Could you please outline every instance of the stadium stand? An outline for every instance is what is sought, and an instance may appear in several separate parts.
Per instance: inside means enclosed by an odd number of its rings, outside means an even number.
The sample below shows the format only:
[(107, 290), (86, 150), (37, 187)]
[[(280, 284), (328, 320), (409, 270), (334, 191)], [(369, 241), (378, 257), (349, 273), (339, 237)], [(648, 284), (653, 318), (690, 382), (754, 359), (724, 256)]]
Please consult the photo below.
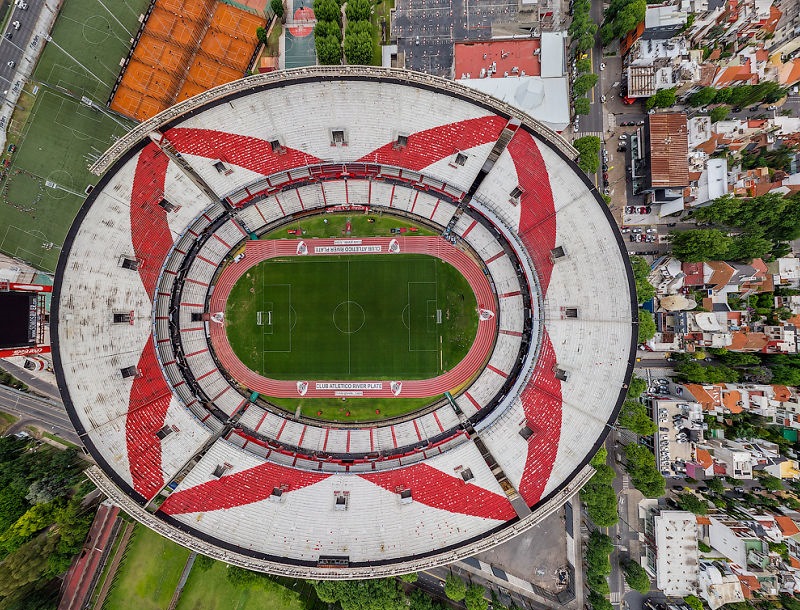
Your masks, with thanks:
[[(229, 83), (162, 112), (119, 140), (94, 166), (104, 172), (71, 230), (59, 264), (52, 317), (54, 364), (70, 417), (101, 470), (91, 474), (107, 493), (146, 525), (199, 551), (246, 567), (315, 578), (398, 574), (445, 563), (494, 545), (538, 522), (586, 482), (589, 462), (621, 405), (635, 356), (635, 296), (624, 246), (600, 197), (574, 163), (575, 152), (546, 129), (503, 104), (450, 82), (390, 69), (347, 67), (300, 69)], [(298, 241), (250, 239), (256, 234), (292, 221), (295, 216), (343, 203), (410, 215), (440, 229), (444, 237), (397, 238), (401, 251), (426, 253), (454, 264), (476, 293), (482, 321), (467, 358), (439, 378), (403, 381), (400, 396), (433, 396), (453, 389), (453, 398), (396, 420), (357, 425), (331, 424), (289, 414), (252, 396), (298, 396), (298, 382), (269, 380), (248, 370), (233, 354), (214, 314), (222, 312), (234, 281), (261, 259), (298, 255)], [(182, 6), (180, 0), (159, 1), (147, 22), (166, 28), (168, 7)], [(202, 2), (193, 2), (198, 21), (213, 22)], [(115, 324), (115, 312), (130, 312), (132, 323)], [(231, 263), (235, 253), (244, 251), (246, 263)], [(392, 396), (388, 381), (376, 395)]]

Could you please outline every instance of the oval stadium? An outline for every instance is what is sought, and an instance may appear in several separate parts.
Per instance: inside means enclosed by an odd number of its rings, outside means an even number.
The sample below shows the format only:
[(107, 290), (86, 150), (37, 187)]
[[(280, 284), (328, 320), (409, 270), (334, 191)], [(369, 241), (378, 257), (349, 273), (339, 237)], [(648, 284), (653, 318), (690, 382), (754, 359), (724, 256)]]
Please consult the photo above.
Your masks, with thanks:
[(509, 105), (456, 83), (403, 70), (357, 67), (295, 69), (254, 76), (202, 93), (143, 122), (113, 145), (91, 168), (99, 177), (72, 227), (58, 265), (51, 320), (54, 361), (59, 386), (73, 424), (96, 465), (89, 472), (100, 488), (133, 517), (163, 535), (204, 554), (254, 570), (308, 578), (363, 578), (405, 573), (451, 562), (490, 548), (532, 527), (570, 498), (593, 474), (589, 461), (605, 438), (624, 398), (636, 356), (637, 312), (632, 274), (622, 239), (601, 196), (575, 161), (577, 153), (557, 135)]

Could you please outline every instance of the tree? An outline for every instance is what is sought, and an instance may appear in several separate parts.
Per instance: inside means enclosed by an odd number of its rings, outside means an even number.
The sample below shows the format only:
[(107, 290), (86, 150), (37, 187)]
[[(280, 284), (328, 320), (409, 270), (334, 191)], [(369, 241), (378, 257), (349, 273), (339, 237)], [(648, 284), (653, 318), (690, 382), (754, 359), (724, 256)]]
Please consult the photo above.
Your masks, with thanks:
[(313, 5), (313, 10), (318, 21), (331, 21), (340, 24), (341, 22), (341, 10), (340, 6), (336, 0), (314, 0)]
[(733, 238), (731, 246), (725, 256), (726, 260), (749, 262), (756, 258), (764, 258), (769, 256), (774, 244), (768, 239), (754, 235), (749, 235), (743, 234)]
[(464, 601), (467, 610), (488, 610), (489, 601), (485, 599), (485, 588), (479, 585), (473, 584), (468, 587), (465, 594)]
[(341, 46), (340, 39), (334, 36), (327, 36), (323, 37), (315, 37), (315, 43), (318, 61), (322, 65), (339, 65), (341, 62)]
[(640, 344), (652, 339), (655, 335), (657, 330), (653, 316), (651, 313), (643, 309), (639, 309), (638, 341)]
[(336, 22), (328, 21), (318, 21), (314, 29), (315, 38), (335, 37), (340, 41), (342, 38), (342, 34), (340, 26)]
[(588, 173), (596, 173), (599, 168), (600, 137), (595, 136), (584, 136), (574, 141), (573, 145), (580, 154), (578, 162), (579, 168)]
[(574, 100), (574, 110), (576, 115), (588, 115), (591, 109), (590, 105), (590, 101), (585, 97), (579, 97)]
[(682, 510), (691, 512), (697, 515), (706, 515), (708, 511), (707, 503), (690, 492), (685, 492), (678, 495), (677, 498), (678, 507)]
[(634, 486), (648, 498), (656, 498), (662, 496), (665, 491), (665, 480), (656, 467), (654, 454), (647, 448), (634, 442), (625, 446), (625, 452), (627, 460), (626, 468)]
[(373, 32), (373, 25), (368, 21), (349, 21), (345, 29), (345, 37), (364, 33), (371, 37)]
[(632, 399), (636, 399), (640, 397), (647, 389), (647, 381), (639, 377), (634, 374), (632, 377), (628, 387), (627, 398)]
[(723, 105), (714, 108), (710, 111), (709, 116), (712, 123), (724, 120), (727, 118), (730, 112), (730, 107)]
[(760, 364), (761, 360), (757, 355), (748, 353), (728, 351), (728, 350), (724, 348), (713, 354), (726, 366), (735, 367), (740, 367)]
[(588, 597), (588, 601), (591, 606), (592, 610), (612, 610), (615, 608), (608, 599), (604, 596), (595, 591), (590, 591)]
[(433, 600), (430, 596), (419, 589), (413, 589), (408, 597), (409, 603), (409, 610), (444, 610), (443, 606)]
[(684, 262), (701, 262), (711, 260), (721, 260), (731, 247), (732, 239), (717, 229), (696, 229), (684, 231), (674, 231), (670, 232), (672, 252), (675, 257)]
[(370, 0), (347, 0), (345, 12), (348, 22), (353, 21), (362, 21), (370, 19), (371, 9), (371, 5)]
[[(262, 27), (258, 27), (256, 30), (256, 38), (260, 44), (266, 45), (268, 38), (266, 29)], [(282, 8), (282, 3), (281, 6)]]
[(447, 597), (452, 600), (458, 602), (464, 600), (467, 590), (466, 585), (462, 579), (451, 572), (446, 578), (444, 590)]
[(618, 420), (620, 425), (637, 434), (644, 436), (648, 436), (654, 434), (657, 427), (653, 420), (647, 413), (646, 407), (637, 400), (625, 400), (619, 415)]
[(614, 470), (605, 463), (604, 459), (596, 464), (594, 459), (591, 464), (597, 469), (593, 476), (580, 491), (580, 497), (586, 507), (588, 517), (599, 527), (610, 527), (618, 522), (617, 499), (612, 484), (615, 477)]
[(407, 604), (405, 596), (396, 579), (390, 578), (379, 579), (336, 581), (315, 581), (313, 585), (320, 600), (326, 603), (338, 603), (343, 610), (407, 610)]
[(590, 72), (592, 68), (591, 64), (591, 60), (588, 58), (584, 58), (576, 61), (576, 69), (578, 73), (583, 73)]
[(585, 53), (594, 46), (594, 34), (584, 33), (578, 40), (576, 44), (576, 49), (578, 52)]
[(585, 73), (578, 76), (573, 85), (573, 94), (576, 98), (582, 96), (588, 93), (597, 83), (599, 79), (598, 75), (593, 73)]
[(372, 39), (371, 35), (362, 31), (360, 31), (352, 35), (346, 35), (344, 41), (344, 51), (348, 63), (352, 65), (370, 65), (372, 62)]
[(779, 491), (783, 490), (783, 485), (780, 479), (774, 476), (768, 475), (764, 475), (760, 480), (765, 490), (770, 491)]
[(626, 583), (633, 589), (643, 594), (648, 594), (651, 584), (649, 576), (639, 563), (631, 560), (622, 562), (622, 566)]
[(685, 362), (678, 365), (676, 369), (681, 379), (693, 383), (736, 383), (739, 379), (739, 373), (735, 370), (722, 365), (718, 366), (706, 366), (697, 362)]
[(721, 480), (722, 479), (716, 478), (712, 478), (705, 482), (710, 491), (721, 495), (724, 491), (724, 485)]
[(654, 108), (666, 108), (675, 105), (676, 101), (675, 89), (661, 89), (647, 100), (646, 105), (647, 110), (650, 110)]
[(649, 281), (650, 267), (646, 260), (640, 256), (631, 256), (630, 260), (632, 265), (636, 287), (637, 299), (640, 304), (651, 300), (655, 295), (655, 289)]
[(704, 606), (702, 600), (697, 597), (693, 595), (689, 595), (684, 598), (684, 602), (688, 605), (694, 610), (704, 610)]
[(689, 96), (688, 101), (689, 105), (696, 107), (706, 106), (714, 101), (718, 91), (713, 87), (705, 87)]

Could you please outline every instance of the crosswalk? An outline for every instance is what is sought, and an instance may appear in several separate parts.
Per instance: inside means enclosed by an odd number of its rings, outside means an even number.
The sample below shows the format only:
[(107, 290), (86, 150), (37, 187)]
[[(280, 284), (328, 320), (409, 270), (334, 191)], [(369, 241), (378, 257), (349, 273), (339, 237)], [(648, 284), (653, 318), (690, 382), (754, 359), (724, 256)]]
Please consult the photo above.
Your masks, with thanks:
[(613, 604), (619, 604), (621, 597), (621, 596), (620, 592), (611, 592), (610, 595), (610, 602)]
[(577, 137), (592, 136), (596, 136), (602, 139), (603, 135), (602, 132), (590, 131), (580, 131), (576, 134), (573, 134)]
[(622, 478), (622, 491), (626, 491), (630, 489), (630, 479), (628, 475), (623, 473)]

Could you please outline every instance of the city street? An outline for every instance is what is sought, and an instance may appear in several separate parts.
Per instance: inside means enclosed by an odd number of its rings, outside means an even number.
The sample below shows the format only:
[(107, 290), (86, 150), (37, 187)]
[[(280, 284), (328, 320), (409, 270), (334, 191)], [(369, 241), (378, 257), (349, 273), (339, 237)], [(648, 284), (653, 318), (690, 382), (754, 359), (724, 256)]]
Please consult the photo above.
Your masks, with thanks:
[(63, 406), (60, 402), (42, 399), (4, 386), (0, 386), (0, 410), (20, 418), (19, 424), (33, 424), (62, 438), (76, 444), (81, 445), (81, 440), (75, 432)]
[[(33, 66), (21, 66), (21, 62), (31, 62), (34, 55), (33, 51), (26, 57), (26, 52), (31, 50), (28, 46), (33, 42), (32, 39), (39, 15), (45, 5), (43, 0), (26, 0), (27, 9), (11, 5), (11, 16), (0, 40), (0, 85), (3, 89), (3, 95), (7, 97), (10, 90), (21, 88), (23, 81), (17, 77), (17, 73), (21, 68), (27, 71)], [(13, 24), (19, 23), (18, 30)], [(9, 65), (9, 61), (15, 65)]]

